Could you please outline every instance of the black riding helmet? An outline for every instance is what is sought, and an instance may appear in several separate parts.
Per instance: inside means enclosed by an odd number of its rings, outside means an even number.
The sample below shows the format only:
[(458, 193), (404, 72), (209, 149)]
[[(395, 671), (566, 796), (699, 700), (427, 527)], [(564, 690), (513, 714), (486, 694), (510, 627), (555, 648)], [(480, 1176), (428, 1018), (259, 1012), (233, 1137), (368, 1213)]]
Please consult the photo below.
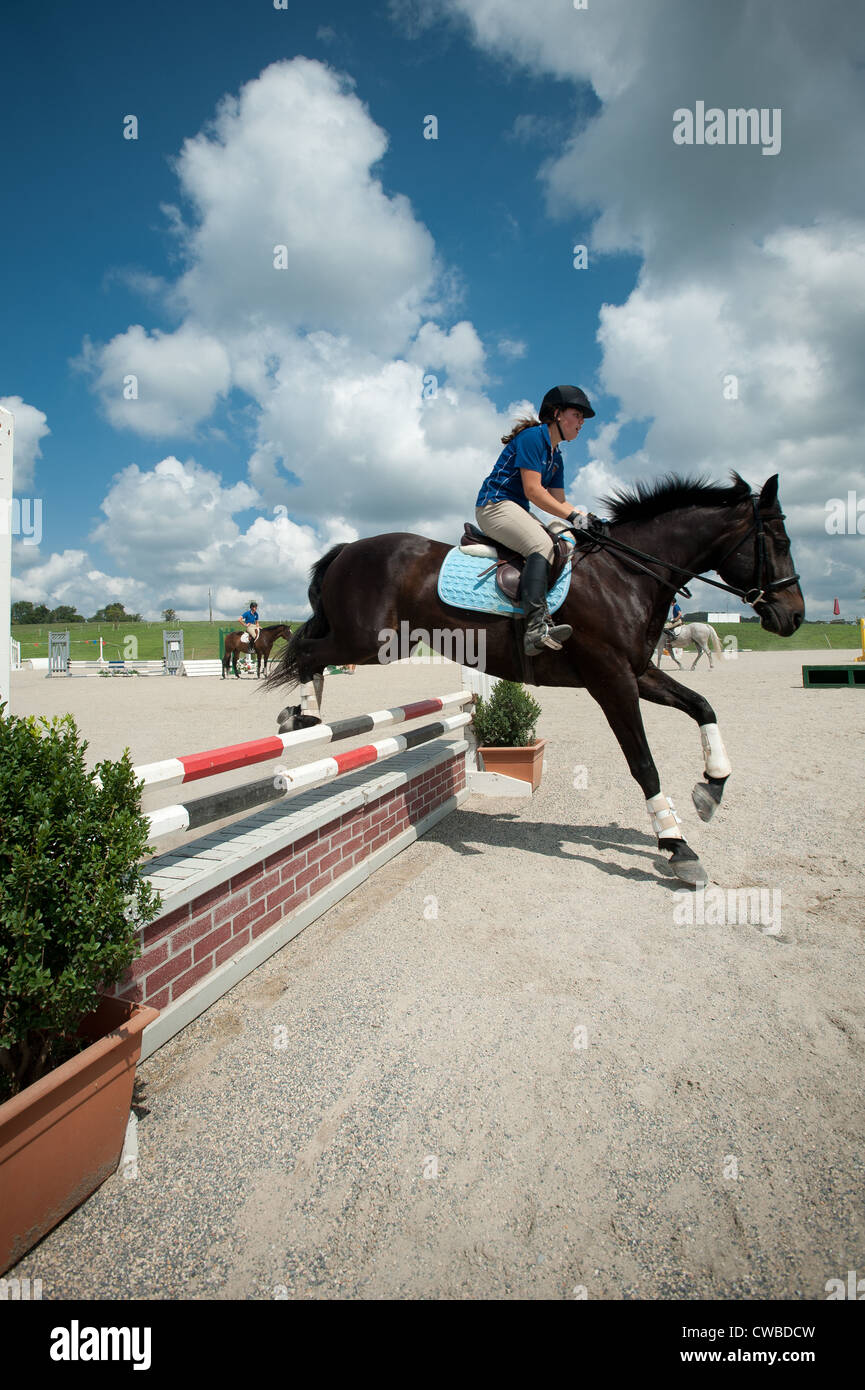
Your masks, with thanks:
[(555, 409), (571, 407), (575, 407), (582, 411), (585, 418), (593, 418), (595, 414), (586, 395), (581, 388), (571, 385), (560, 385), (552, 388), (547, 392), (542, 401), (539, 413), (540, 420), (544, 421), (545, 413), (551, 420)]

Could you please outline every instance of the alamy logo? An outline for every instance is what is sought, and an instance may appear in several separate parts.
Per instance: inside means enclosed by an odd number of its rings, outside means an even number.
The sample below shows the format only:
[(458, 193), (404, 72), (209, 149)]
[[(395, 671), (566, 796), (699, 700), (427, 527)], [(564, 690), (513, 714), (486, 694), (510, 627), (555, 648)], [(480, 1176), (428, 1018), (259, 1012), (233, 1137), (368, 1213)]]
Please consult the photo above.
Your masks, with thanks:
[(673, 921), (675, 925), (750, 925), (777, 928), (780, 899), (780, 890), (752, 887), (725, 890), (713, 885), (707, 889), (700, 887), (695, 890), (679, 890), (673, 893)]
[(132, 1361), (134, 1370), (148, 1370), (151, 1364), (151, 1327), (107, 1327), (81, 1326), (78, 1320), (72, 1320), (69, 1327), (57, 1326), (51, 1332), (50, 1358), (55, 1361)]
[(32, 1280), (28, 1277), (21, 1278), (13, 1277), (11, 1278), (0, 1278), (0, 1300), (23, 1301), (41, 1301), (43, 1283), (41, 1278), (36, 1278)]
[(403, 660), (424, 660), (423, 648), (436, 655), (440, 659), (452, 661), (459, 665), (485, 670), (486, 660), (486, 630), (440, 629), (428, 630), (412, 628), (408, 621), (401, 620), (399, 631), (389, 628), (378, 631), (378, 661), (382, 664)]
[(829, 535), (852, 534), (865, 535), (865, 496), (859, 498), (854, 490), (848, 490), (846, 500), (839, 498), (831, 498), (825, 504), (826, 515), (825, 522), (825, 530)]
[(827, 1301), (848, 1299), (858, 1301), (865, 1301), (865, 1278), (857, 1278), (857, 1271), (848, 1271), (846, 1283), (840, 1278), (829, 1279), (824, 1286), (828, 1296)]
[(673, 114), (674, 125), (673, 142), (680, 145), (762, 145), (762, 155), (777, 155), (781, 149), (781, 108), (732, 108), (725, 110), (712, 107), (706, 109), (704, 101), (697, 100), (693, 113), (689, 108), (677, 108)]

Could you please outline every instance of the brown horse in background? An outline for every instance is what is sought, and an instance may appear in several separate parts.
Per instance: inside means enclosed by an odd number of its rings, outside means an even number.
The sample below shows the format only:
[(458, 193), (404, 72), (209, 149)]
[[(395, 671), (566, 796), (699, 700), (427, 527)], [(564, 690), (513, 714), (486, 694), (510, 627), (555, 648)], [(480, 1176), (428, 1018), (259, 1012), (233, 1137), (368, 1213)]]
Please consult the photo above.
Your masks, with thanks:
[[(659, 849), (669, 854), (673, 872), (692, 886), (708, 881), (704, 868), (683, 837), (676, 814), (664, 795), (638, 707), (641, 699), (682, 711), (699, 725), (705, 776), (691, 793), (700, 818), (708, 821), (719, 804), (731, 767), (719, 732), (716, 713), (702, 694), (678, 683), (651, 662), (673, 597), (693, 577), (715, 570), (726, 589), (753, 607), (766, 631), (790, 637), (802, 622), (805, 607), (779, 505), (777, 474), (757, 494), (734, 472), (731, 487), (670, 475), (655, 484), (641, 483), (604, 500), (611, 521), (574, 554), (569, 592), (556, 617), (574, 629), (561, 651), (544, 650), (533, 659), (532, 684), (585, 688), (600, 706), (644, 795)], [(478, 613), (447, 605), (437, 595), (438, 570), (451, 546), (408, 533), (385, 534), (335, 546), (312, 568), (309, 595), (313, 616), (293, 633), (267, 686), (301, 685), (301, 706), (286, 707), (279, 716), (281, 730), (301, 727), (319, 720), (324, 671), (327, 665), (384, 661), (384, 638), (410, 623), (413, 643), (423, 642), (437, 650), (455, 634), (474, 633), (473, 651), (485, 651), (484, 669), (491, 675), (515, 681), (527, 679), (512, 617)]]
[(237, 666), (238, 656), (254, 652), (257, 658), (256, 678), (260, 677), (263, 662), (265, 677), (267, 673), (267, 665), (273, 645), (280, 637), (289, 642), (291, 635), (291, 627), (287, 623), (260, 627), (259, 634), (253, 644), (247, 631), (228, 633), (224, 640), (224, 653), (222, 661), (222, 678), (225, 679), (230, 665), (236, 678), (240, 678)]

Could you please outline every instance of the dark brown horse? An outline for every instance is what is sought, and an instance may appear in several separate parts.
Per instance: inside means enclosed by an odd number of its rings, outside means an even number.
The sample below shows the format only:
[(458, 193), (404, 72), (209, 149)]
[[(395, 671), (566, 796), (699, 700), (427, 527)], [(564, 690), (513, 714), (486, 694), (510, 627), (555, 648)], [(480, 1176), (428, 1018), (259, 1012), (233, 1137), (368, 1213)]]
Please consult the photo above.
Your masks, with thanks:
[[(651, 663), (672, 598), (690, 578), (712, 570), (720, 574), (723, 587), (754, 607), (766, 631), (791, 636), (804, 618), (804, 605), (779, 504), (777, 474), (756, 494), (735, 472), (730, 487), (671, 476), (603, 500), (611, 518), (604, 539), (582, 546), (575, 555), (569, 592), (556, 617), (574, 629), (562, 651), (545, 650), (533, 659), (533, 684), (585, 688), (601, 707), (646, 800), (659, 848), (670, 854), (673, 871), (687, 884), (706, 882), (705, 871), (682, 836), (678, 820), (664, 796), (638, 707), (641, 699), (683, 711), (699, 725), (704, 759), (704, 779), (692, 792), (699, 816), (708, 821), (719, 803), (731, 767), (718, 730), (716, 713), (702, 695), (681, 685)], [(267, 686), (301, 684), (302, 704), (281, 711), (280, 728), (300, 727), (319, 718), (324, 668), (331, 664), (370, 664), (381, 658), (385, 639), (407, 622), (412, 628), (411, 638), (443, 651), (443, 641), (471, 632), (485, 643), (484, 669), (492, 675), (518, 681), (525, 678), (511, 617), (471, 613), (445, 604), (437, 597), (437, 575), (449, 546), (411, 534), (386, 534), (336, 546), (313, 567), (309, 595), (313, 616), (293, 634)]]
[(252, 645), (248, 632), (231, 632), (224, 638), (224, 653), (222, 661), (222, 678), (225, 679), (230, 665), (236, 678), (240, 678), (237, 666), (238, 656), (254, 652), (257, 658), (256, 678), (261, 676), (263, 663), (265, 677), (267, 673), (267, 665), (274, 642), (282, 637), (287, 641), (291, 638), (291, 626), (286, 624), (278, 624), (260, 628), (258, 637)]

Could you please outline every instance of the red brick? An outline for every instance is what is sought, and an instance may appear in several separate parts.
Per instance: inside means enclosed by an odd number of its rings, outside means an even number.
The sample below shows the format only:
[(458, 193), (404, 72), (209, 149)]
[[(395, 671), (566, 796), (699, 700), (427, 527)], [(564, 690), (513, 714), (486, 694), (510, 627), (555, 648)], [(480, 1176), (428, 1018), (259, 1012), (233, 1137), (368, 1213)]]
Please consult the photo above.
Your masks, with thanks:
[(320, 871), (317, 865), (316, 865), (305, 870), (302, 874), (298, 875), (295, 884), (296, 888), (300, 889), (314, 880)]
[(250, 897), (252, 901), (264, 896), (278, 886), (281, 880), (281, 876), (279, 870), (272, 873), (261, 876), (253, 888), (250, 889)]
[(237, 912), (248, 906), (249, 897), (248, 891), (244, 891), (233, 895), (213, 910), (213, 925), (217, 926), (228, 919), (234, 917)]
[(276, 907), (262, 916), (258, 921), (253, 924), (251, 930), (253, 938), (257, 937), (277, 923), (283, 915), (281, 907)]
[(344, 827), (336, 834), (331, 834), (331, 845), (336, 848), (346, 843), (352, 837), (352, 831), (350, 827)]
[(190, 906), (192, 915), (197, 915), (212, 907), (223, 898), (227, 890), (226, 884), (222, 883), (202, 893), (194, 899)]
[(145, 997), (149, 997), (154, 991), (178, 977), (192, 965), (192, 955), (191, 950), (187, 949), (178, 956), (171, 957), (163, 966), (149, 974), (145, 982)]
[(249, 930), (247, 929), (226, 943), (215, 952), (214, 959), (214, 968), (217, 967), (225, 961), (238, 953), (249, 942), (250, 936)]
[(266, 900), (260, 899), (235, 917), (232, 922), (232, 935), (235, 936), (264, 914), (266, 910)]
[(257, 864), (251, 866), (231, 877), (230, 886), (232, 893), (237, 892), (245, 888), (257, 878), (261, 875), (261, 866)]
[(281, 882), (289, 882), (293, 881), (298, 872), (302, 872), (307, 866), (307, 857), (305, 852), (304, 854), (293, 857), (283, 865), (281, 872)]
[(199, 962), (178, 979), (174, 981), (171, 987), (171, 996), (173, 1001), (179, 998), (201, 979), (212, 973), (214, 966), (213, 956), (209, 956)]
[(309, 901), (310, 893), (308, 888), (305, 888), (280, 905), (281, 918), (288, 916), (293, 912), (297, 910)]
[(160, 917), (143, 929), (142, 934), (142, 944), (146, 945), (164, 935), (168, 935), (179, 925), (189, 918), (191, 905), (187, 904)]
[(131, 964), (122, 982), (136, 982), (142, 980), (168, 958), (168, 943), (164, 941), (154, 946)]
[(231, 923), (225, 923), (213, 930), (195, 945), (194, 952), (194, 960), (197, 962), (209, 955), (219, 946), (231, 936)]
[(116, 986), (114, 991), (108, 992), (108, 997), (126, 1001), (140, 1003), (143, 999), (143, 991), (141, 983), (137, 983), (120, 990)]
[(293, 882), (281, 886), (267, 896), (266, 903), (267, 910), (270, 911), (286, 901), (294, 895), (297, 890)]
[(167, 986), (155, 995), (151, 996), (146, 999), (147, 1004), (156, 1009), (162, 1009), (166, 1007), (170, 1001), (170, 987)]
[(315, 845), (310, 847), (307, 853), (307, 863), (310, 867), (331, 851), (331, 842), (329, 836), (325, 836)]
[(213, 928), (213, 913), (211, 909), (195, 917), (189, 924), (174, 934), (171, 940), (171, 951), (174, 955), (180, 950), (198, 940)]

